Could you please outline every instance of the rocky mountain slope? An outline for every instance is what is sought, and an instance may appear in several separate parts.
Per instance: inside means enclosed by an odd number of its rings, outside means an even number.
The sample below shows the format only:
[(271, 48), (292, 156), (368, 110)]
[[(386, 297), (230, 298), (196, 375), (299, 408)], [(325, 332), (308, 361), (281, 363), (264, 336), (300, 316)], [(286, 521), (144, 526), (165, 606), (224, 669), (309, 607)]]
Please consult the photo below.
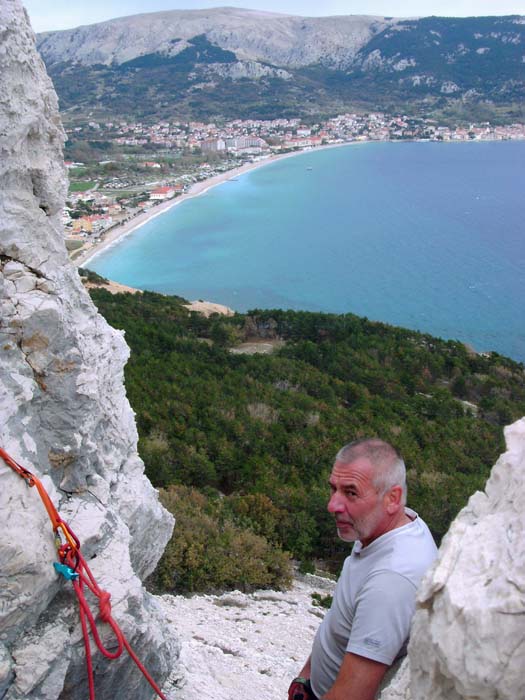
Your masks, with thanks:
[(251, 60), (291, 68), (320, 63), (335, 67), (348, 67), (357, 52), (380, 32), (397, 24), (397, 20), (371, 17), (348, 16), (344, 17), (307, 18), (232, 8), (202, 10), (179, 10), (142, 14), (59, 32), (49, 32), (39, 36), (39, 49), (49, 64), (65, 61), (80, 62), (86, 65), (115, 63), (119, 65), (141, 56), (156, 54), (174, 57), (189, 47), (188, 40), (204, 34), (209, 42), (225, 50), (233, 52), (239, 60)]
[(512, 115), (519, 115), (525, 92), (525, 17), (428, 18), (408, 19), (356, 16), (308, 18), (227, 8), (205, 10), (160, 12), (127, 17), (69, 30), (38, 35), (38, 46), (59, 93), (62, 109), (98, 109), (111, 113), (165, 116), (173, 114), (186, 117), (241, 116), (273, 117), (344, 110), (358, 106), (380, 109), (409, 104), (430, 110), (451, 104), (476, 105), (485, 104), (506, 105)]
[[(0, 4), (0, 213), (0, 447), (40, 478), (61, 515), (81, 540), (84, 555), (101, 587), (112, 595), (113, 614), (135, 649), (161, 683), (177, 658), (177, 641), (168, 631), (158, 602), (143, 589), (141, 581), (152, 572), (171, 533), (174, 519), (161, 507), (137, 453), (137, 432), (123, 383), (123, 368), (129, 352), (121, 334), (108, 326), (92, 303), (66, 253), (60, 217), (67, 189), (62, 150), (65, 136), (58, 115), (56, 95), (35, 48), (34, 36), (19, 0), (8, 0)], [(77, 606), (70, 582), (59, 576), (53, 568), (56, 557), (52, 527), (36, 489), (28, 487), (0, 458), (0, 696), (6, 700), (71, 700), (86, 696), (85, 658)], [(97, 700), (151, 697), (151, 691), (125, 654), (110, 664), (95, 658)], [(104, 642), (114, 650), (114, 638), (103, 631)]]

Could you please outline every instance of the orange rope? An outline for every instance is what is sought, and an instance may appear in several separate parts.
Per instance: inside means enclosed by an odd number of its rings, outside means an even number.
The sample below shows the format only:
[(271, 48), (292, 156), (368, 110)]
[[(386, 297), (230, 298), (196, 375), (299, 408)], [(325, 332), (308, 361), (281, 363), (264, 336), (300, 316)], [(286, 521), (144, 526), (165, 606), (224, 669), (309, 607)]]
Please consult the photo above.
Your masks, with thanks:
[[(95, 695), (92, 656), (89, 638), (90, 630), (97, 647), (103, 655), (109, 659), (116, 659), (121, 655), (124, 648), (148, 681), (161, 700), (167, 700), (153, 679), (142, 664), (129, 644), (121, 629), (111, 615), (110, 594), (99, 587), (88, 565), (80, 551), (80, 541), (58, 513), (47, 492), (39, 479), (13, 459), (0, 446), (0, 456), (8, 466), (14, 470), (31, 487), (35, 486), (42, 500), (52, 524), (60, 564), (55, 564), (55, 569), (72, 582), (79, 604), (79, 614), (84, 640), (90, 700), (95, 700)], [(114, 633), (118, 643), (116, 651), (111, 652), (104, 646), (97, 629), (96, 622), (85, 596), (84, 586), (99, 600), (99, 618), (110, 626)], [(62, 545), (60, 531), (66, 541)]]

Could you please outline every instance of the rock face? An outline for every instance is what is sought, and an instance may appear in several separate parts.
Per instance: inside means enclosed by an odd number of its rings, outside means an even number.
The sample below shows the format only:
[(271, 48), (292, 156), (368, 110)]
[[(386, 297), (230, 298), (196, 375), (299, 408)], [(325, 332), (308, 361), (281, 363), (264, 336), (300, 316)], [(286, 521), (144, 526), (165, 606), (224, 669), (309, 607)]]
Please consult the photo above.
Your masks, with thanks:
[(293, 77), (289, 72), (281, 69), (270, 67), (256, 61), (236, 61), (236, 62), (224, 64), (211, 64), (204, 69), (204, 74), (208, 74), (210, 77), (217, 76), (234, 80), (247, 79), (254, 80), (258, 80), (264, 77), (277, 78), (284, 80), (289, 80)]
[(505, 429), (507, 450), (494, 466), (484, 492), (476, 492), (455, 520), (443, 541), (437, 563), (425, 578), (419, 593), (409, 649), (408, 662), (392, 687), (381, 696), (382, 700), (471, 700), (517, 700), (525, 697), (525, 627), (525, 513), (523, 507), (525, 488), (525, 417)]
[(351, 16), (311, 18), (224, 7), (204, 10), (177, 10), (136, 15), (60, 32), (50, 32), (39, 35), (39, 49), (50, 63), (65, 61), (80, 62), (87, 65), (121, 63), (156, 52), (174, 55), (186, 47), (184, 40), (205, 34), (211, 42), (233, 52), (241, 59), (267, 62), (277, 66), (295, 67), (326, 62), (334, 66), (347, 65), (358, 51), (374, 36), (388, 27), (395, 26), (398, 20), (364, 16)]
[[(82, 542), (84, 552), (101, 587), (112, 594), (113, 613), (135, 649), (161, 682), (178, 654), (173, 642), (165, 642), (165, 629), (159, 604), (143, 590), (141, 582), (153, 569), (174, 526), (171, 516), (160, 506), (155, 492), (145, 476), (136, 449), (137, 435), (132, 411), (125, 396), (122, 371), (129, 352), (121, 334), (111, 329), (98, 314), (67, 257), (59, 220), (67, 189), (62, 154), (64, 135), (58, 116), (56, 95), (35, 48), (35, 39), (19, 0), (4, 0), (0, 5), (0, 374), (0, 446), (42, 479), (55, 505)], [(87, 696), (83, 649), (77, 609), (69, 583), (57, 576), (52, 566), (56, 558), (50, 522), (37, 493), (0, 461), (0, 697), (9, 700), (22, 698), (71, 700)], [(151, 691), (126, 655), (108, 664), (95, 654), (97, 700), (151, 697)], [(102, 635), (111, 647), (111, 635)]]

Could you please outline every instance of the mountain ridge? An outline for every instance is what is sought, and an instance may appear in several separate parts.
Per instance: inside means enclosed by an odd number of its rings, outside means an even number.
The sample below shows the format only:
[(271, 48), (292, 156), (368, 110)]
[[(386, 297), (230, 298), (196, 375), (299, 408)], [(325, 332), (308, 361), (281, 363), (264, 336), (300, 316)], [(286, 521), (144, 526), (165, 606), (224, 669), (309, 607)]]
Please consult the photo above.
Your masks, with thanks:
[[(315, 18), (230, 8), (216, 8), (208, 10), (174, 10), (128, 16), (57, 32), (48, 32), (38, 35), (38, 47), (49, 65), (65, 59), (80, 61), (87, 65), (100, 62), (105, 65), (115, 62), (120, 64), (144, 54), (165, 52), (174, 55), (172, 42), (176, 39), (187, 40), (202, 34), (222, 48), (238, 52), (240, 58), (267, 60), (273, 64), (295, 67), (309, 65), (322, 57), (313, 45), (316, 40), (327, 51), (335, 51), (339, 48), (345, 48), (351, 53), (355, 53), (377, 32), (398, 21), (370, 16), (347, 16)], [(293, 52), (308, 38), (307, 51), (298, 56)]]
[(177, 10), (131, 16), (37, 36), (38, 48), (55, 83), (62, 109), (95, 109), (111, 114), (166, 117), (214, 118), (299, 116), (339, 112), (358, 108), (388, 111), (391, 107), (427, 113), (453, 105), (457, 112), (477, 110), (477, 118), (504, 107), (510, 120), (523, 120), (525, 91), (525, 16), (457, 18), (398, 18), (354, 15), (314, 18), (217, 7), (210, 10)]

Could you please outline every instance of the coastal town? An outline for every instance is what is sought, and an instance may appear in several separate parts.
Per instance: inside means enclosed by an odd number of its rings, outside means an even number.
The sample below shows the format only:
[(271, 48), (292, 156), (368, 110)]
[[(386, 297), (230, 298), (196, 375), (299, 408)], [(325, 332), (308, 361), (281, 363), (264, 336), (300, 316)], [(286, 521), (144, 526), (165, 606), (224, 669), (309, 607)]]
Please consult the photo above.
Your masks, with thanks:
[[(85, 160), (66, 160), (70, 178), (70, 190), (63, 216), (66, 243), (72, 259), (81, 265), (96, 251), (176, 202), (198, 194), (209, 187), (236, 176), (269, 160), (317, 148), (372, 141), (383, 142), (407, 140), (453, 142), (525, 139), (525, 124), (493, 125), (487, 122), (454, 127), (439, 124), (434, 120), (375, 112), (368, 114), (348, 113), (307, 125), (298, 119), (236, 120), (222, 124), (194, 122), (187, 123), (162, 121), (151, 124), (92, 120), (83, 124), (69, 125), (66, 129), (69, 143), (75, 144), (73, 155), (86, 154)], [(97, 148), (104, 148), (105, 159), (97, 159)]]

